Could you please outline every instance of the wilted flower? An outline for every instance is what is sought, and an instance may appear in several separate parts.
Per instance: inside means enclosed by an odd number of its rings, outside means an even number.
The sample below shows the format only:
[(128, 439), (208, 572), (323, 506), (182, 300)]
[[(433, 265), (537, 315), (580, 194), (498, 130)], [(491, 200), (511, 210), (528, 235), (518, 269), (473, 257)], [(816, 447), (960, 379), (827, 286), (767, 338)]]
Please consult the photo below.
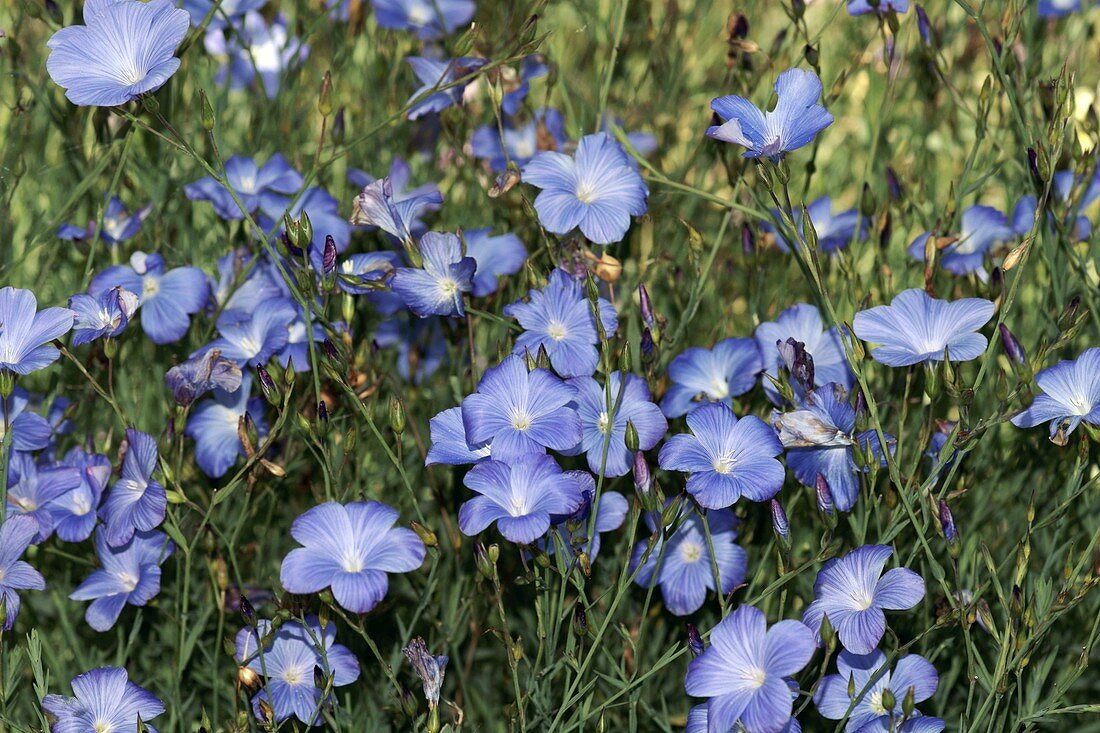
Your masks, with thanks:
[(98, 298), (83, 293), (72, 296), (69, 300), (69, 307), (75, 314), (72, 344), (77, 347), (103, 337), (113, 338), (121, 334), (138, 308), (138, 296), (117, 286), (101, 293)]
[[(755, 339), (763, 359), (766, 373), (778, 377), (778, 367), (784, 362), (777, 344), (786, 342), (790, 337), (802, 343), (805, 350), (812, 358), (815, 384), (822, 385), (833, 382), (849, 390), (854, 380), (836, 328), (825, 328), (820, 314), (817, 308), (809, 304), (799, 303), (783, 311), (774, 322), (763, 322), (756, 328)], [(768, 379), (763, 379), (763, 385), (766, 393), (772, 401), (778, 403), (780, 394)]]
[(411, 665), (423, 684), (424, 694), (430, 708), (435, 708), (438, 704), (446, 668), (449, 658), (445, 655), (434, 656), (429, 651), (422, 637), (416, 637), (402, 650), (404, 655)]
[(226, 392), (234, 392), (240, 387), (242, 379), (242, 369), (235, 363), (222, 357), (219, 348), (210, 348), (172, 368), (166, 373), (165, 380), (177, 405), (188, 406), (197, 398), (214, 389), (220, 389)]

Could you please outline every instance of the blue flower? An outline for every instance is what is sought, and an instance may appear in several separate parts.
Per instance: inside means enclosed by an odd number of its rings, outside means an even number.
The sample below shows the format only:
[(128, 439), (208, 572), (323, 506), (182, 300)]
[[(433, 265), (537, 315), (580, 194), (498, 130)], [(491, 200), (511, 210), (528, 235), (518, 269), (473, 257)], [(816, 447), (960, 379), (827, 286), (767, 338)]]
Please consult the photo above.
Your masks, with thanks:
[(171, 368), (165, 375), (166, 384), (172, 392), (174, 400), (179, 406), (188, 406), (197, 398), (214, 389), (220, 389), (228, 393), (234, 392), (240, 387), (242, 379), (242, 369), (235, 363), (222, 357), (219, 349), (207, 349), (200, 354), (189, 359), (185, 362)]
[(430, 318), (413, 318), (406, 312), (381, 322), (372, 340), (379, 349), (395, 348), (397, 352), (397, 370), (402, 379), (420, 385), (433, 374), (442, 364), (447, 352), (447, 342), (442, 326), (444, 319), (436, 317)]
[(99, 533), (105, 535), (109, 545), (118, 546), (130, 540), (136, 531), (147, 531), (155, 529), (163, 522), (167, 504), (165, 487), (151, 477), (158, 464), (158, 451), (155, 439), (147, 434), (130, 428), (126, 433), (128, 446), (123, 460), (120, 479), (115, 482), (100, 511), (105, 526)]
[(536, 53), (525, 56), (520, 65), (520, 70), (516, 76), (512, 76), (513, 71), (512, 67), (505, 67), (502, 76), (504, 91), (501, 101), (501, 110), (507, 116), (511, 117), (517, 115), (530, 90), (530, 80), (548, 75), (551, 70), (544, 55)]
[(56, 733), (137, 733), (138, 718), (151, 733), (156, 733), (156, 729), (146, 723), (165, 712), (164, 705), (154, 694), (130, 681), (126, 669), (118, 667), (101, 667), (78, 675), (71, 682), (74, 699), (51, 693), (42, 699), (42, 708), (55, 718), (52, 728)]
[(587, 471), (568, 471), (564, 474), (573, 477), (581, 487), (582, 504), (574, 513), (554, 527), (551, 535), (539, 541), (539, 547), (549, 554), (554, 554), (557, 544), (553, 537), (553, 533), (557, 534), (563, 546), (573, 552), (585, 551), (590, 563), (594, 563), (598, 556), (601, 544), (601, 534), (616, 530), (621, 527), (629, 510), (629, 502), (622, 494), (612, 491), (605, 491), (601, 494), (596, 513), (593, 536), (588, 538), (588, 527), (596, 490), (595, 479)]
[(214, 397), (198, 403), (192, 410), (185, 427), (185, 435), (195, 440), (195, 458), (199, 466), (208, 477), (217, 478), (222, 477), (245, 451), (238, 434), (239, 420), (248, 412), (255, 421), (258, 434), (262, 437), (266, 434), (266, 423), (262, 420), (263, 401), (258, 398), (250, 398), (251, 379), (247, 374), (242, 377), (241, 387), (232, 394), (216, 388), (213, 393)]
[(918, 604), (925, 595), (924, 581), (918, 574), (906, 568), (894, 568), (883, 574), (883, 567), (894, 552), (893, 547), (882, 545), (864, 545), (839, 558), (830, 559), (818, 574), (814, 588), (815, 598), (803, 615), (803, 622), (818, 635), (823, 618), (827, 616), (843, 647), (854, 654), (869, 654), (876, 649), (885, 632), (886, 624), (883, 610), (907, 610)]
[(79, 346), (100, 338), (115, 338), (123, 332), (136, 311), (139, 304), (138, 295), (117, 286), (104, 291), (97, 297), (82, 293), (70, 297), (68, 306), (75, 314), (72, 345)]
[(467, 442), (461, 407), (455, 407), (443, 411), (431, 418), (429, 425), (431, 444), (425, 460), (425, 465), (441, 464), (454, 465), (462, 465), (476, 463), (489, 459), (491, 452), (489, 443), (471, 447)]
[[(383, 187), (390, 203), (398, 210), (400, 219), (412, 233), (421, 234), (428, 229), (420, 217), (427, 213), (437, 211), (443, 202), (443, 196), (437, 184), (429, 183), (410, 189), (411, 169), (406, 161), (400, 156), (396, 156), (392, 159), (388, 175), (382, 179), (375, 179), (364, 171), (348, 168), (348, 181), (361, 189), (371, 188), (376, 199), (383, 199)], [(404, 237), (386, 229), (391, 235)], [(385, 218), (389, 218), (388, 212)]]
[[(777, 378), (779, 366), (784, 363), (777, 344), (786, 342), (789, 337), (803, 344), (806, 351), (813, 359), (815, 384), (837, 383), (849, 390), (854, 380), (836, 327), (825, 329), (820, 313), (815, 306), (799, 303), (783, 311), (774, 322), (761, 323), (756, 329), (755, 339), (762, 355), (766, 373)], [(779, 402), (779, 393), (769, 380), (765, 379), (763, 385), (766, 393), (773, 402)]]
[[(378, 296), (384, 293), (384, 282), (402, 262), (396, 253), (386, 251), (353, 254), (344, 259), (337, 268), (337, 285), (348, 294), (374, 296), (371, 302), (377, 302)], [(398, 301), (397, 309), (402, 308), (399, 298), (389, 298)], [(389, 315), (397, 310), (384, 314)]]
[(881, 14), (892, 13), (903, 14), (907, 12), (909, 8), (909, 0), (879, 0), (874, 5), (868, 0), (848, 0), (847, 5), (848, 12), (853, 16), (857, 16), (869, 13), (876, 13)]
[(217, 320), (217, 328), (220, 336), (194, 354), (192, 358), (212, 350), (219, 350), (222, 357), (233, 361), (242, 366), (263, 364), (287, 345), (290, 325), (297, 316), (298, 312), (293, 302), (282, 298), (265, 300), (258, 304), (253, 312), (234, 310), (223, 311)]
[[(833, 253), (846, 248), (857, 234), (858, 228), (860, 237), (864, 236), (866, 220), (862, 220), (856, 208), (834, 214), (832, 210), (832, 199), (826, 196), (818, 199), (807, 207), (817, 242), (818, 249), (827, 253)], [(776, 246), (784, 252), (790, 252), (790, 246), (783, 236), (771, 223), (763, 222), (761, 228), (775, 237)], [(793, 219), (800, 235), (805, 233), (801, 209), (794, 211)]]
[[(525, 330), (517, 339), (512, 353), (519, 355), (527, 353), (536, 356), (540, 348), (544, 348), (554, 369), (563, 377), (588, 376), (595, 371), (599, 359), (597, 327), (591, 304), (581, 283), (563, 270), (557, 268), (551, 272), (547, 286), (541, 290), (530, 290), (527, 302), (519, 301), (504, 307), (503, 314), (516, 318)], [(617, 317), (613, 306), (605, 298), (598, 298), (599, 312), (604, 332), (610, 335), (617, 327)]]
[(472, 19), (476, 8), (474, 0), (370, 0), (375, 12), (375, 19), (379, 27), (400, 30), (416, 31), (421, 39), (433, 39), (449, 34)]
[(1068, 437), (1082, 421), (1092, 425), (1100, 425), (1100, 348), (1086, 349), (1076, 360), (1065, 360), (1038, 373), (1034, 379), (1042, 391), (1027, 409), (1012, 418), (1012, 424), (1022, 428), (1031, 428), (1045, 422), (1050, 422), (1050, 439), (1060, 445), (1064, 445)]
[(323, 678), (332, 677), (332, 686), (341, 687), (356, 682), (360, 673), (359, 662), (347, 647), (335, 643), (336, 627), (332, 622), (322, 626), (316, 616), (308, 616), (305, 624), (292, 620), (273, 630), (270, 620), (260, 619), (255, 627), (240, 629), (235, 640), (235, 659), (264, 680), (263, 689), (252, 698), (253, 711), (258, 719), (265, 720), (260, 702), (269, 706), (277, 723), (292, 717), (309, 725), (320, 725), (320, 711), (323, 705), (336, 704), (331, 695), (324, 697), (316, 682), (318, 672)]
[(91, 536), (97, 522), (97, 512), (103, 492), (109, 480), (112, 469), (110, 460), (105, 456), (87, 452), (78, 447), (74, 447), (65, 455), (59, 464), (79, 471), (81, 478), (80, 484), (49, 504), (57, 536), (62, 540), (68, 542), (80, 542)]
[(409, 572), (421, 567), (426, 551), (424, 544), (413, 530), (393, 526), (399, 517), (398, 511), (378, 502), (370, 501), (342, 504), (327, 502), (306, 511), (292, 523), (291, 536), (303, 546), (290, 551), (282, 562), (280, 576), (283, 587), (291, 593), (312, 594), (329, 587), (340, 606), (353, 613), (367, 613), (387, 595), (389, 573)]
[(641, 216), (647, 212), (648, 188), (637, 171), (630, 165), (628, 157), (619, 144), (608, 134), (601, 132), (581, 138), (574, 157), (552, 151), (541, 151), (523, 167), (522, 181), (542, 189), (534, 201), (534, 206), (542, 226), (555, 234), (564, 235), (577, 228), (591, 241), (597, 244), (610, 244), (622, 240), (630, 226), (632, 216)]
[(1077, 12), (1081, 11), (1081, 0), (1039, 0), (1037, 7), (1037, 12), (1040, 18), (1055, 18), (1062, 17)]
[(889, 306), (878, 306), (856, 313), (853, 323), (854, 332), (862, 340), (883, 345), (872, 350), (871, 355), (877, 361), (891, 367), (906, 366), (922, 362), (943, 361), (945, 351), (951, 361), (968, 361), (980, 357), (988, 343), (987, 338), (976, 331), (992, 318), (995, 308), (991, 301), (977, 298), (966, 298), (955, 301), (934, 299), (921, 289), (910, 289), (896, 295)]
[(491, 442), (493, 458), (511, 462), (526, 453), (543, 453), (545, 449), (568, 450), (580, 443), (582, 436), (581, 422), (572, 404), (577, 391), (544, 369), (537, 368), (529, 372), (522, 358), (513, 355), (505, 358), (498, 366), (488, 369), (479, 382), (477, 392), (466, 397), (462, 403), (462, 415), (468, 444), (477, 445)]
[(465, 231), (463, 237), (466, 248), (466, 255), (475, 261), (476, 267), (471, 294), (476, 297), (485, 297), (497, 291), (499, 276), (515, 274), (520, 270), (527, 257), (527, 251), (522, 241), (515, 235), (510, 233), (496, 236), (490, 236), (491, 227)]
[[(987, 279), (988, 275), (984, 268), (985, 257), (994, 244), (1013, 238), (1015, 233), (1008, 223), (1004, 214), (996, 209), (986, 206), (970, 206), (963, 214), (961, 220), (961, 229), (955, 241), (940, 250), (937, 259), (945, 269), (957, 275), (964, 275), (974, 273), (983, 281)], [(932, 232), (925, 232), (918, 236), (908, 247), (909, 254), (917, 260), (924, 261), (926, 243)]]
[(258, 303), (271, 298), (290, 297), (290, 292), (274, 264), (267, 256), (261, 256), (256, 259), (243, 247), (232, 251), (218, 259), (218, 278), (210, 278), (210, 288), (219, 307), (223, 310), (253, 310)]
[(10, 396), (0, 402), (0, 441), (5, 437), (5, 424), (11, 432), (11, 448), (15, 451), (34, 451), (46, 448), (51, 440), (52, 426), (45, 418), (27, 409), (31, 398), (26, 391), (19, 387), (14, 387)]
[(182, 0), (181, 7), (189, 12), (192, 24), (198, 28), (212, 11), (217, 8), (210, 19), (207, 29), (220, 29), (230, 25), (236, 26), (243, 17), (250, 11), (261, 9), (268, 2), (266, 0), (215, 0)]
[(54, 503), (68, 492), (78, 487), (81, 482), (81, 474), (75, 469), (67, 467), (39, 467), (29, 453), (14, 452), (10, 456), (8, 470), (8, 490), (7, 497), (8, 511), (10, 516), (25, 515), (37, 522), (38, 531), (34, 539), (34, 544), (39, 544), (51, 536), (55, 526)]
[[(830, 383), (806, 395), (797, 410), (773, 415), (773, 422), (783, 447), (787, 449), (787, 465), (801, 484), (813, 488), (819, 475), (823, 476), (827, 482), (837, 509), (849, 512), (859, 498), (859, 474), (864, 470), (857, 466), (854, 459), (854, 446), (858, 443), (864, 453), (878, 458), (882, 466), (886, 464), (877, 433), (873, 430), (855, 433), (855, 411), (848, 399), (847, 393), (841, 386)], [(892, 451), (894, 446), (893, 437), (886, 435)]]
[[(837, 673), (824, 677), (814, 695), (814, 701), (819, 713), (827, 719), (841, 720), (847, 717), (845, 733), (859, 733), (876, 730), (878, 725), (883, 725), (882, 730), (890, 730), (890, 717), (897, 721), (907, 717), (902, 704), (911, 692), (915, 703), (923, 702), (934, 694), (938, 685), (938, 675), (932, 664), (922, 656), (910, 653), (899, 658), (893, 671), (889, 670), (885, 654), (877, 649), (866, 655), (858, 655), (848, 651), (841, 651), (837, 658)], [(892, 707), (887, 707), (882, 700), (888, 690), (895, 701)], [(918, 710), (909, 717), (921, 715)], [(944, 726), (941, 720), (939, 730)]]
[[(578, 451), (586, 453), (590, 470), (598, 475), (603, 467), (603, 475), (611, 477), (627, 475), (632, 469), (634, 456), (625, 441), (628, 421), (633, 424), (638, 436), (640, 450), (651, 450), (661, 439), (667, 430), (667, 422), (660, 410), (652, 401), (645, 379), (633, 374), (626, 374), (624, 385), (623, 372), (613, 372), (610, 377), (610, 397), (615, 420), (610, 419), (605, 388), (590, 376), (574, 377), (568, 381), (577, 391), (575, 402), (582, 426), (583, 436)], [(603, 459), (606, 445), (606, 463)]]
[(82, 106), (114, 106), (123, 104), (162, 86), (179, 68), (180, 60), (173, 55), (189, 29), (189, 14), (177, 8), (171, 0), (153, 0), (147, 3), (136, 0), (86, 0), (83, 9), (84, 25), (69, 26), (58, 31), (46, 42), (50, 52), (46, 68), (54, 82), (66, 90), (66, 96), (72, 103)]
[(508, 118), (499, 131), (496, 125), (487, 125), (477, 128), (471, 137), (470, 143), (472, 153), (475, 157), (488, 161), (493, 171), (502, 172), (506, 170), (510, 161), (522, 168), (542, 150), (562, 150), (567, 140), (564, 125), (564, 118), (558, 110), (551, 108), (539, 108), (532, 117), (524, 122)]
[(764, 369), (764, 363), (755, 341), (751, 338), (730, 338), (717, 343), (712, 350), (696, 347), (687, 349), (674, 358), (668, 367), (668, 376), (672, 383), (659, 405), (668, 418), (680, 417), (710, 402), (720, 402), (732, 406), (732, 398), (748, 391), (755, 385), (757, 374)]
[[(152, 206), (148, 205), (131, 214), (117, 197), (112, 196), (107, 203), (99, 230), (99, 237), (109, 245), (115, 245), (128, 240), (138, 233), (144, 220), (152, 210)], [(90, 240), (96, 235), (97, 225), (96, 221), (91, 221), (83, 228), (73, 224), (63, 224), (57, 232), (59, 238), (78, 241)]]
[(125, 544), (113, 548), (108, 542), (104, 528), (96, 532), (94, 541), (101, 568), (93, 571), (70, 595), (70, 599), (79, 601), (92, 600), (84, 615), (92, 629), (103, 632), (113, 627), (125, 605), (144, 606), (160, 592), (161, 564), (175, 549), (166, 535), (158, 531), (138, 532)]
[(0, 527), (0, 596), (3, 618), (0, 627), (5, 631), (12, 629), (19, 613), (21, 603), (17, 590), (44, 590), (46, 586), (43, 576), (27, 562), (20, 559), (35, 538), (39, 530), (37, 523), (30, 517), (15, 515), (7, 518)]
[(723, 733), (733, 728), (736, 722), (755, 733), (781, 733), (789, 724), (794, 703), (787, 678), (800, 671), (812, 658), (815, 648), (812, 632), (801, 623), (793, 620), (779, 621), (769, 629), (764, 613), (753, 606), (741, 605), (711, 630), (709, 647), (689, 664), (684, 686), (688, 694), (697, 697), (707, 697), (708, 729), (711, 733)]
[(195, 201), (209, 201), (219, 217), (228, 221), (242, 220), (245, 216), (231, 195), (230, 188), (235, 193), (250, 214), (261, 210), (269, 212), (271, 216), (279, 216), (289, 203), (290, 197), (304, 185), (304, 179), (281, 154), (275, 154), (261, 168), (253, 159), (237, 155), (231, 156), (225, 163), (225, 185), (208, 176), (184, 186), (184, 191), (188, 199)]
[(423, 260), (423, 267), (399, 267), (395, 269), (390, 285), (393, 291), (400, 295), (412, 312), (421, 317), (432, 315), (463, 317), (465, 313), (463, 294), (472, 291), (476, 262), (472, 257), (462, 255), (462, 242), (454, 233), (428, 232), (419, 241), (419, 252)]
[(228, 78), (233, 89), (253, 86), (258, 76), (268, 99), (274, 99), (278, 92), (283, 74), (291, 67), (305, 60), (309, 54), (309, 47), (297, 38), (289, 35), (287, 18), (281, 13), (274, 18), (270, 25), (259, 12), (250, 11), (245, 14), (243, 23), (236, 27), (228, 39), (221, 30), (213, 30), (207, 33), (204, 40), (205, 48), (211, 55), (228, 57), (228, 64), (219, 70), (218, 81), (223, 82)]
[(440, 112), (447, 108), (461, 103), (466, 84), (456, 82), (485, 65), (486, 60), (472, 57), (462, 57), (445, 60), (411, 56), (406, 58), (414, 73), (422, 85), (411, 96), (406, 104), (411, 106), (407, 114), (411, 121), (426, 115)]
[(813, 72), (800, 69), (789, 69), (778, 76), (774, 89), (778, 98), (774, 110), (765, 113), (743, 97), (730, 95), (712, 100), (711, 107), (725, 122), (721, 125), (708, 128), (707, 135), (716, 139), (740, 145), (748, 149), (743, 155), (749, 158), (766, 157), (777, 162), (785, 154), (809, 144), (819, 132), (832, 124), (834, 117), (818, 101), (822, 91), (821, 81)]
[[(688, 713), (685, 733), (708, 733), (709, 727), (708, 704), (695, 705)], [(779, 733), (802, 733), (802, 728), (797, 719), (792, 717)], [(738, 724), (726, 731), (720, 731), (720, 733), (738, 733)], [(797, 697), (797, 689), (792, 694)]]
[(783, 485), (784, 467), (775, 457), (782, 452), (782, 447), (773, 430), (758, 417), (750, 415), (738, 420), (729, 406), (724, 404), (708, 404), (688, 414), (686, 420), (692, 432), (672, 436), (661, 449), (658, 459), (662, 468), (689, 473), (685, 489), (704, 507), (714, 509), (730, 507), (743, 496), (754, 501), (765, 501), (775, 496)]
[(304, 311), (297, 303), (292, 303), (295, 316), (288, 326), (288, 339), (286, 345), (278, 354), (278, 360), (283, 369), (291, 367), (297, 372), (307, 372), (311, 370), (310, 351), (310, 332), (312, 332), (312, 342), (317, 343), (323, 342), (325, 338), (325, 333), (320, 322), (313, 318), (311, 327), (307, 327)]
[(165, 264), (162, 255), (136, 252), (131, 256), (129, 265), (116, 265), (108, 268), (93, 278), (88, 290), (89, 294), (97, 298), (110, 289), (118, 287), (138, 295), (141, 324), (145, 333), (155, 344), (166, 344), (180, 340), (186, 333), (190, 325), (189, 316), (203, 310), (209, 298), (209, 285), (205, 273), (197, 267), (187, 266), (165, 272)]
[(60, 357), (60, 351), (49, 343), (61, 337), (72, 328), (76, 313), (65, 308), (55, 307), (37, 311), (37, 300), (31, 291), (9, 287), (0, 288), (0, 376), (7, 372), (23, 375), (46, 368)]
[(575, 477), (563, 472), (552, 457), (537, 452), (513, 458), (509, 464), (495, 459), (476, 464), (465, 476), (463, 484), (478, 494), (459, 508), (459, 529), (468, 536), (474, 536), (495, 522), (498, 530), (507, 540), (520, 544), (531, 544), (547, 533), (554, 516), (570, 515), (578, 509), (583, 501), (579, 484)]
[[(634, 547), (629, 570), (633, 573), (636, 569), (635, 583), (647, 589), (659, 584), (666, 608), (673, 614), (681, 616), (693, 613), (703, 606), (708, 590), (715, 590), (715, 576), (713, 565), (717, 566), (722, 595), (727, 594), (743, 582), (747, 571), (747, 556), (744, 550), (736, 544), (738, 519), (728, 510), (715, 510), (706, 512), (707, 527), (704, 527), (702, 515), (684, 507), (680, 513), (679, 525), (675, 519), (671, 526), (676, 527), (667, 542), (660, 536), (643, 563), (648, 545), (647, 541), (640, 542)], [(659, 530), (659, 514), (646, 514), (646, 521), (653, 533)], [(713, 564), (706, 534), (708, 527), (714, 552)]]

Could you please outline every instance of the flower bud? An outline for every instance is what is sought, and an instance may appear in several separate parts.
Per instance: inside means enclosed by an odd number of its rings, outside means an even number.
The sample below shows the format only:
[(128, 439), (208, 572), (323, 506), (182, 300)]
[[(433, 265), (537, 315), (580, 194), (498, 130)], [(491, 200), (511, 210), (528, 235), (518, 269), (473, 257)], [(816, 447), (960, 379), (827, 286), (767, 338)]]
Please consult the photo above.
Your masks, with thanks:
[(695, 625), (691, 623), (686, 623), (688, 646), (694, 658), (700, 656), (705, 650), (703, 639)]
[(587, 613), (582, 603), (578, 602), (575, 607), (573, 617), (572, 628), (574, 633), (579, 637), (583, 638), (587, 636), (588, 630)]
[(789, 521), (785, 511), (780, 503), (775, 499), (771, 499), (769, 503), (773, 530), (780, 541), (785, 547), (789, 546), (790, 535), (789, 528)]
[(399, 437), (403, 435), (406, 425), (406, 417), (404, 408), (400, 400), (396, 397), (391, 397), (389, 405), (389, 415), (390, 425), (395, 435)]
[(254, 670), (247, 666), (242, 665), (238, 669), (238, 682), (244, 687), (251, 690), (259, 686), (260, 682), (260, 677)]
[(1001, 340), (1006, 353), (1012, 361), (1019, 365), (1024, 365), (1026, 362), (1026, 354), (1019, 342), (1006, 325), (1001, 322), (999, 329)]
[(323, 274), (327, 275), (334, 271), (337, 254), (337, 250), (334, 239), (331, 235), (326, 235), (325, 243), (322, 258)]
[(639, 283), (639, 295), (640, 311), (643, 321), (647, 327), (651, 329), (654, 327), (655, 319), (648, 291), (644, 283)]
[(896, 172), (892, 167), (887, 167), (885, 173), (889, 195), (892, 200), (899, 201), (902, 199), (903, 193), (900, 181)]
[(427, 547), (434, 547), (438, 546), (438, 539), (436, 534), (432, 530), (416, 521), (412, 521), (410, 525), (413, 530)]
[(877, 203), (869, 184), (865, 182), (862, 189), (860, 201), (860, 213), (865, 217), (871, 218), (877, 210)]
[(1064, 332), (1076, 325), (1078, 312), (1080, 305), (1080, 296), (1073, 296), (1066, 305), (1059, 317), (1057, 323), (1060, 331)]
[(199, 93), (200, 99), (200, 105), (202, 126), (207, 133), (211, 132), (215, 125), (215, 118), (213, 110), (208, 98), (204, 90), (200, 89)]
[(909, 686), (903, 699), (902, 706), (903, 715), (908, 719), (915, 713), (915, 686)]
[(644, 497), (649, 494), (652, 483), (652, 476), (647, 462), (644, 453), (640, 451), (634, 452), (633, 467), (633, 478), (635, 487), (639, 494)]
[(823, 475), (819, 473), (815, 480), (815, 489), (818, 509), (831, 529), (836, 526), (835, 506), (831, 490), (827, 481)]
[(321, 84), (318, 101), (318, 110), (323, 117), (328, 117), (332, 111), (331, 99), (332, 85), (332, 79), (330, 71), (325, 71)]
[(327, 422), (329, 420), (329, 416), (327, 406), (325, 400), (321, 399), (318, 403), (317, 410), (318, 414), (318, 418), (323, 422)]
[(482, 576), (488, 580), (494, 580), (496, 577), (496, 569), (495, 564), (489, 557), (485, 547), (479, 542), (474, 545), (475, 561), (475, 565)]
[(638, 433), (632, 421), (628, 420), (625, 432), (625, 443), (628, 450), (636, 453), (639, 449), (639, 438)]
[(896, 706), (897, 702), (894, 693), (889, 688), (885, 688), (882, 693), (881, 701), (882, 705), (887, 711), (892, 712)]
[(746, 255), (752, 254), (756, 246), (755, 235), (752, 229), (748, 223), (743, 223), (741, 229), (741, 239), (743, 251)]

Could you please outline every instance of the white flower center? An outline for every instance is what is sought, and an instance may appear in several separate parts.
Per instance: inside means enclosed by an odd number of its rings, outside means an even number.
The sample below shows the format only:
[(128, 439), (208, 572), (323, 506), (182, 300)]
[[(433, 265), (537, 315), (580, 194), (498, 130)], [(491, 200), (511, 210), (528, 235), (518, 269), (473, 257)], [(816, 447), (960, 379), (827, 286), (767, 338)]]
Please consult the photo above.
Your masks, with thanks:
[(73, 498), (72, 512), (74, 516), (85, 516), (91, 509), (91, 503), (87, 496), (81, 495)]
[(688, 564), (692, 564), (700, 561), (703, 555), (703, 547), (699, 542), (693, 541), (683, 541), (679, 547), (679, 554), (682, 562)]
[(715, 376), (706, 391), (708, 396), (713, 400), (722, 400), (730, 396), (728, 380)]
[(299, 666), (286, 667), (282, 672), (282, 678), (285, 683), (292, 686), (301, 685), (305, 680), (305, 669)]
[(93, 724), (93, 730), (97, 733), (112, 733), (115, 729), (113, 722), (98, 719)]
[(597, 420), (597, 428), (601, 433), (610, 434), (612, 427), (609, 414), (605, 411), (602, 411)]
[(434, 13), (431, 7), (420, 3), (416, 3), (409, 8), (407, 15), (410, 24), (418, 26), (424, 26), (431, 22), (434, 18)]
[(712, 466), (715, 472), (722, 475), (726, 475), (732, 472), (735, 461), (733, 457), (727, 454), (723, 454), (714, 458)]
[(550, 322), (547, 328), (547, 335), (552, 339), (557, 342), (564, 340), (568, 334), (567, 329), (564, 324), (555, 320)]
[(250, 49), (257, 71), (261, 71), (276, 72), (282, 69), (281, 44), (277, 44), (274, 38), (270, 38), (261, 44), (252, 45)]
[(518, 495), (513, 495), (510, 499), (509, 505), (506, 507), (509, 513), (513, 517), (519, 517), (526, 516), (529, 512), (528, 504), (525, 497)]
[(513, 412), (511, 423), (514, 429), (521, 431), (526, 431), (531, 426), (532, 418), (530, 414), (525, 411), (517, 410)]
[(241, 338), (238, 343), (239, 347), (246, 356), (251, 357), (255, 356), (260, 352), (262, 345), (256, 337), (252, 335), (248, 335)]
[(348, 550), (341, 559), (341, 565), (344, 571), (350, 573), (360, 573), (363, 569), (363, 561), (360, 555), (352, 550)]
[(597, 198), (597, 190), (590, 182), (582, 182), (578, 184), (576, 191), (576, 196), (581, 203), (590, 204)]
[(883, 693), (882, 689), (874, 692), (869, 696), (868, 703), (868, 707), (875, 715), (879, 716), (888, 714), (890, 712), (884, 706), (882, 702)]
[(536, 151), (537, 140), (533, 136), (524, 135), (513, 141), (513, 150), (516, 158), (527, 159), (533, 157)]
[(441, 293), (448, 298), (452, 298), (459, 289), (457, 281), (452, 278), (445, 278), (440, 280), (438, 286)]
[(238, 185), (239, 193), (246, 194), (252, 194), (256, 193), (256, 188), (257, 182), (254, 175), (248, 175), (241, 178)]
[(146, 275), (143, 279), (143, 299), (148, 299), (154, 297), (159, 291), (159, 279), (152, 275)]
[(753, 667), (746, 670), (742, 675), (747, 687), (754, 690), (758, 689), (764, 685), (766, 681), (767, 674), (764, 669), (757, 667)]
[(138, 579), (126, 572), (120, 572), (115, 575), (122, 585), (126, 592), (131, 592), (137, 587)]
[(1089, 414), (1093, 408), (1092, 401), (1085, 395), (1080, 393), (1075, 395), (1069, 400), (1069, 405), (1072, 409), (1072, 414), (1081, 416)]
[(851, 594), (852, 600), (856, 610), (861, 611), (869, 609), (873, 604), (873, 597), (871, 594), (864, 591), (856, 591)]

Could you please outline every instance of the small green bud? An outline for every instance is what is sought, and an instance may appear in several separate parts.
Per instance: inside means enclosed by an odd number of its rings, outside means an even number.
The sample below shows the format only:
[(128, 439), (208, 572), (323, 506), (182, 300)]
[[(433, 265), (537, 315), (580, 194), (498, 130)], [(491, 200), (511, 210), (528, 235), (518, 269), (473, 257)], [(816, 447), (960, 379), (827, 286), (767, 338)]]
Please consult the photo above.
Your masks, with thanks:
[(202, 127), (209, 133), (214, 129), (215, 123), (215, 117), (213, 109), (204, 90), (200, 89), (199, 93), (200, 97), (200, 104)]
[(390, 397), (389, 408), (389, 418), (391, 428), (396, 436), (400, 437), (403, 435), (406, 425), (406, 416), (404, 408), (400, 400), (396, 396)]
[(639, 449), (639, 438), (637, 430), (632, 421), (628, 420), (625, 433), (625, 442), (626, 446), (632, 453), (636, 453)]

